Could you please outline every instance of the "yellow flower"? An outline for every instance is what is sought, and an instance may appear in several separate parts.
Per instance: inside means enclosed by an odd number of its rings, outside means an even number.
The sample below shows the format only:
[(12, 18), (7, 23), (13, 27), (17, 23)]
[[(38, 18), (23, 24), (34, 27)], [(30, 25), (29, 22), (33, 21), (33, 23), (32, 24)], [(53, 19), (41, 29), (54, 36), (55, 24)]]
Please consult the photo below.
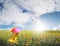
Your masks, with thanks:
[(9, 39), (9, 42), (12, 43), (16, 43), (17, 45), (17, 39), (18, 37), (14, 35), (13, 37)]
[(9, 42), (13, 44), (14, 43), (18, 44), (17, 43), (17, 38), (11, 38), (10, 37)]

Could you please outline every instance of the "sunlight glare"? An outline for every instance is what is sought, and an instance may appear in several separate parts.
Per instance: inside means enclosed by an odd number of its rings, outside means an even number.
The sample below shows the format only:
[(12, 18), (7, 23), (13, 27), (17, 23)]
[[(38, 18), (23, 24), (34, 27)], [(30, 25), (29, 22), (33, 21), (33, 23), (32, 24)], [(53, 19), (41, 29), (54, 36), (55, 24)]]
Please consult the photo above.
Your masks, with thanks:
[(44, 31), (46, 30), (46, 26), (43, 22), (39, 21), (37, 21), (35, 26), (34, 29), (34, 30), (39, 32)]

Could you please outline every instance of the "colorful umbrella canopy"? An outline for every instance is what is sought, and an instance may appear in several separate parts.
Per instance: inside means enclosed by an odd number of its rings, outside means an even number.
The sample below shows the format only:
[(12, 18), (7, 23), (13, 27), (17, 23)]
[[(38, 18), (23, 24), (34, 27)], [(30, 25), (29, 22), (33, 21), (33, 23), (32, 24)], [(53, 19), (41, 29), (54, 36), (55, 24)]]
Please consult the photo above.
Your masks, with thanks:
[(21, 28), (12, 28), (11, 32), (14, 33), (19, 33), (21, 30)]

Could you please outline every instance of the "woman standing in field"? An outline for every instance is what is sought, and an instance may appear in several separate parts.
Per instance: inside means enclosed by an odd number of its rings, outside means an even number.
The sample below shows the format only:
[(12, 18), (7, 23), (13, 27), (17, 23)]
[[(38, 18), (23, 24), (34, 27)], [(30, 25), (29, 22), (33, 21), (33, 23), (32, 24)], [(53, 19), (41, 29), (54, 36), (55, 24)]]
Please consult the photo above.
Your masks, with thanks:
[(13, 29), (12, 27), (11, 33), (12, 31), (12, 36), (9, 40), (10, 43), (16, 43), (17, 45), (17, 41), (18, 35), (21, 30), (22, 29), (18, 28), (14, 27)]

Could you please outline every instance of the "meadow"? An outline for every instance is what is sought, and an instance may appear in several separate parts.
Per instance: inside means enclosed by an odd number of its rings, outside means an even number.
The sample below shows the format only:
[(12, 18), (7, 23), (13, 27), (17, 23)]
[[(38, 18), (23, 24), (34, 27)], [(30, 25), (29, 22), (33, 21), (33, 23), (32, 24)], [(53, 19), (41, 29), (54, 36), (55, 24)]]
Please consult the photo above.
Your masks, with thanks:
[(10, 31), (6, 30), (0, 30), (0, 46), (60, 46), (60, 31), (58, 30), (53, 31), (53, 30), (41, 32), (38, 32), (26, 30), (21, 31), (18, 35), (17, 44), (15, 43), (12, 44), (8, 41), (9, 39), (12, 35), (12, 33)]

